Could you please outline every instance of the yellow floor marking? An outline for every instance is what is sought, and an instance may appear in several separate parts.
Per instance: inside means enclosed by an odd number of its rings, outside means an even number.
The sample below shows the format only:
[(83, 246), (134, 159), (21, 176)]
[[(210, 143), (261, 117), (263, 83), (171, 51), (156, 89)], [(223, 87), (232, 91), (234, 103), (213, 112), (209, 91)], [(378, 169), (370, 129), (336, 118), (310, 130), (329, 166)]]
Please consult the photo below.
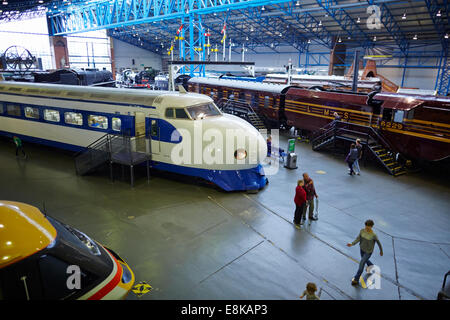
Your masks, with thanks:
[(360, 276), (360, 281), (363, 288), (367, 289), (367, 287), (364, 280), (362, 276)]
[(149, 284), (144, 281), (141, 281), (132, 288), (133, 293), (135, 293), (137, 297), (140, 297), (145, 294), (149, 292), (153, 289)]
[(326, 172), (322, 170), (318, 170), (317, 172), (316, 170), (316, 173), (321, 174), (326, 174)]

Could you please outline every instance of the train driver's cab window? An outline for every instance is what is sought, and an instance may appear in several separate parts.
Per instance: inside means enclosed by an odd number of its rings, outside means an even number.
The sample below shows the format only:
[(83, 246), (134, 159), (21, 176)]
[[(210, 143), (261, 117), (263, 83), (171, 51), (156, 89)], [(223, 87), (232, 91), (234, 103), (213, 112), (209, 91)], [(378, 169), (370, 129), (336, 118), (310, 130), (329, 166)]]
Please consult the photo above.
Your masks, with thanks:
[(176, 117), (174, 115), (174, 108), (167, 108), (165, 112), (165, 117), (168, 118), (172, 118)]
[(393, 110), (388, 108), (384, 108), (383, 111), (382, 120), (387, 121), (392, 121), (392, 116)]
[(115, 131), (121, 131), (121, 119), (116, 117), (113, 117), (112, 120), (112, 130)]
[(24, 112), (25, 110), (25, 117), (35, 119), (39, 119), (39, 109), (37, 108), (29, 107), (25, 107)]
[(51, 109), (45, 109), (44, 112), (44, 119), (47, 121), (55, 122), (59, 122), (60, 120), (60, 115), (59, 111)]
[(410, 120), (414, 119), (414, 109), (412, 109), (406, 112), (406, 118)]
[(11, 104), (7, 104), (7, 113), (8, 115), (20, 117), (21, 115), (21, 109), (19, 105)]
[(394, 119), (393, 121), (398, 123), (402, 123), (404, 118), (404, 113), (406, 113), (402, 110), (395, 110), (394, 113)]
[(217, 107), (212, 103), (205, 103), (207, 104), (203, 104), (189, 107), (186, 108), (189, 114), (193, 120), (199, 120), (210, 117), (217, 116), (221, 115), (221, 113)]
[(179, 108), (175, 109), (175, 117), (178, 119), (189, 119), (189, 117), (186, 112), (184, 108)]
[(89, 127), (97, 128), (102, 129), (108, 129), (108, 118), (104, 116), (96, 115), (89, 115), (88, 120)]
[(180, 119), (189, 119), (189, 117), (186, 112), (184, 108), (168, 108), (165, 113), (165, 117), (173, 119), (173, 118)]
[(66, 112), (64, 113), (65, 123), (75, 125), (81, 126), (83, 124), (83, 120), (82, 115), (81, 113), (70, 112)]

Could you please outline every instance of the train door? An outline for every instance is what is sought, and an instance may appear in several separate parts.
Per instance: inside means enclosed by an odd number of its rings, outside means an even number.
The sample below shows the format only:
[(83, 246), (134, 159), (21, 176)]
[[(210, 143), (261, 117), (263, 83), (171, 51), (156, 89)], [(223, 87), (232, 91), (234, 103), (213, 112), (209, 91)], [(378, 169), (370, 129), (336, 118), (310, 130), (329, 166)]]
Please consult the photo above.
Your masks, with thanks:
[(151, 153), (154, 154), (159, 155), (161, 151), (160, 138), (160, 132), (159, 119), (155, 118), (150, 118), (149, 121), (149, 133), (148, 131), (149, 138), (151, 145)]
[(147, 146), (145, 137), (146, 129), (145, 118), (145, 114), (142, 112), (135, 112), (135, 131), (136, 151), (139, 152), (146, 152), (146, 146)]
[(137, 137), (145, 135), (145, 114), (142, 112), (135, 112), (135, 136)]

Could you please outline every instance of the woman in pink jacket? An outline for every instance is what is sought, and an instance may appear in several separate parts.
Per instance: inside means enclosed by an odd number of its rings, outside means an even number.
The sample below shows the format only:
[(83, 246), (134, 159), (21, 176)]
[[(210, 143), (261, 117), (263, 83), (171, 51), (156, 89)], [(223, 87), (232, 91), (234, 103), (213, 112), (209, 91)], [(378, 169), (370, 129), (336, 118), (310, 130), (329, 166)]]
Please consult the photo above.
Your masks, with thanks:
[(300, 230), (301, 215), (302, 217), (304, 207), (306, 202), (306, 193), (304, 189), (303, 190), (304, 181), (302, 180), (298, 180), (295, 197), (294, 200), (296, 207), (296, 208), (293, 221), (296, 228)]

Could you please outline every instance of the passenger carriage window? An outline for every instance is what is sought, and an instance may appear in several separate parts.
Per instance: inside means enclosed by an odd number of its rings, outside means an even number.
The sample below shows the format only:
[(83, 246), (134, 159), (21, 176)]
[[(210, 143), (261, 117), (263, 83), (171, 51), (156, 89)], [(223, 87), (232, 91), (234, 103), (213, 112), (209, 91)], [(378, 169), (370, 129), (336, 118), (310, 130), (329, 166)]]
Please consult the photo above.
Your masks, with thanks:
[(44, 118), (46, 121), (59, 122), (60, 120), (60, 115), (59, 111), (50, 109), (44, 109)]
[(165, 112), (165, 117), (168, 118), (174, 118), (174, 108), (167, 108)]
[(108, 129), (108, 118), (104, 116), (96, 115), (89, 115), (88, 120), (89, 127), (91, 127), (103, 129)]
[(175, 117), (178, 119), (189, 119), (189, 117), (186, 112), (184, 108), (179, 108), (175, 109)]
[(65, 112), (64, 114), (65, 122), (69, 124), (82, 126), (81, 125), (83, 124), (83, 120), (82, 115), (81, 113), (69, 112)]
[(7, 114), (12, 116), (16, 116), (20, 117), (21, 115), (21, 109), (19, 105), (11, 104), (7, 104)]
[(115, 131), (120, 131), (121, 129), (121, 119), (116, 117), (113, 117), (112, 120), (112, 129)]
[(29, 118), (38, 119), (39, 119), (39, 109), (37, 108), (30, 107), (26, 107), (25, 110), (25, 117)]
[(222, 99), (223, 97), (223, 93), (221, 88), (219, 88), (218, 91), (218, 99)]
[(0, 114), (3, 114), (4, 109), (3, 104), (0, 103)]

